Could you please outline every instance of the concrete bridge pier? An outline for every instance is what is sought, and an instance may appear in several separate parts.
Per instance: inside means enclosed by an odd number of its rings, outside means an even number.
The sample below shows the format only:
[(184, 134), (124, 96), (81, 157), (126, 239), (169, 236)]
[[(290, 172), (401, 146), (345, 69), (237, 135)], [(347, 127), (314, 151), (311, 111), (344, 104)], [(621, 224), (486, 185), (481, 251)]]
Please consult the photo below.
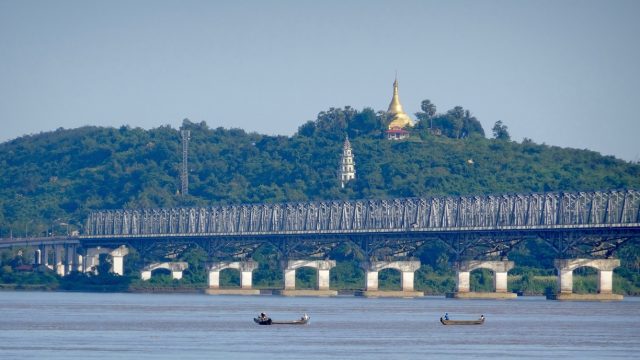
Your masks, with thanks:
[(112, 272), (121, 276), (125, 275), (124, 274), (124, 257), (130, 253), (127, 247), (123, 245), (115, 249), (108, 254), (112, 256)]
[(77, 250), (75, 245), (71, 245), (67, 244), (66, 246), (65, 244), (65, 268), (64, 270), (66, 275), (73, 271), (77, 270)]
[[(209, 272), (208, 281), (209, 288), (204, 290), (206, 294), (217, 295), (256, 295), (261, 293), (258, 289), (252, 289), (252, 272), (258, 268), (258, 263), (252, 260), (247, 261), (223, 262), (211, 263), (208, 268)], [(220, 289), (220, 272), (226, 269), (237, 269), (240, 273), (240, 289)]]
[(65, 247), (62, 245), (54, 245), (53, 247), (54, 261), (54, 268), (56, 272), (59, 276), (63, 276), (66, 274), (65, 267), (66, 256), (65, 251)]
[(37, 267), (42, 264), (42, 251), (40, 246), (39, 248), (35, 249), (34, 253), (34, 257), (33, 262), (34, 267)]
[[(338, 291), (330, 290), (330, 269), (336, 266), (336, 260), (289, 260), (284, 267), (284, 289), (279, 291), (274, 291), (274, 293), (286, 296), (336, 296)], [(317, 288), (313, 290), (297, 290), (295, 286), (296, 268), (309, 267), (317, 270)]]
[(165, 269), (171, 272), (172, 279), (181, 279), (183, 275), (183, 271), (187, 269), (189, 265), (187, 262), (165, 262), (161, 263), (153, 263), (145, 267), (141, 272), (141, 280), (148, 280), (151, 278), (153, 270), (161, 269)]
[(96, 271), (97, 267), (100, 263), (99, 258), (101, 254), (109, 254), (112, 258), (112, 265), (110, 271), (121, 276), (124, 276), (124, 257), (130, 253), (128, 249), (124, 244), (116, 249), (112, 249), (99, 247), (86, 249), (86, 252), (82, 260), (82, 266), (83, 272), (91, 272)]
[(53, 270), (53, 266), (50, 265), (49, 257), (51, 249), (51, 246), (42, 244), (39, 249), (40, 251), (40, 260), (39, 265), (41, 265)]
[(53, 249), (55, 269), (56, 273), (61, 276), (65, 276), (77, 268), (76, 264), (77, 260), (76, 247), (75, 245), (66, 244), (62, 245), (53, 245)]
[(71, 270), (72, 271), (84, 272), (84, 264), (83, 266), (84, 257), (82, 254), (83, 248), (76, 245), (75, 247), (74, 245), (74, 252), (72, 265)]
[(37, 266), (47, 266), (48, 264), (47, 258), (48, 254), (47, 250), (47, 245), (42, 244), (41, 243), (35, 251), (34, 256), (34, 265)]
[[(414, 291), (414, 272), (419, 269), (421, 265), (419, 261), (373, 261), (362, 265), (366, 273), (366, 286), (364, 291), (356, 292), (356, 295), (368, 297), (419, 297), (425, 295), (421, 292)], [(378, 289), (379, 281), (379, 271), (385, 269), (395, 269), (401, 272), (401, 277), (402, 291), (381, 291)]]
[[(480, 299), (503, 299), (516, 298), (517, 294), (508, 292), (507, 284), (508, 273), (514, 266), (514, 261), (491, 261), (473, 260), (469, 261), (457, 262), (456, 292), (445, 295), (449, 298)], [(470, 275), (471, 271), (483, 268), (493, 271), (493, 276), (494, 292), (474, 292), (470, 291)]]
[(66, 276), (73, 270), (73, 266), (75, 254), (75, 246), (67, 244), (63, 245), (54, 245), (53, 248), (55, 261), (54, 259), (56, 273), (60, 276)]
[(95, 272), (99, 263), (99, 257), (101, 248), (100, 247), (96, 248), (89, 248), (85, 249), (84, 253), (82, 256), (82, 272), (86, 273), (89, 272)]
[(65, 274), (63, 262), (64, 256), (64, 247), (61, 245), (51, 245), (41, 244), (35, 252), (34, 257), (34, 264), (37, 266), (44, 266), (56, 272), (59, 276), (64, 276)]
[[(586, 300), (601, 301), (622, 300), (624, 296), (613, 293), (613, 270), (620, 265), (620, 259), (555, 259), (554, 264), (558, 273), (558, 292), (547, 296), (547, 299), (556, 300)], [(598, 292), (595, 294), (577, 294), (573, 293), (573, 271), (581, 267), (590, 267), (598, 270)]]

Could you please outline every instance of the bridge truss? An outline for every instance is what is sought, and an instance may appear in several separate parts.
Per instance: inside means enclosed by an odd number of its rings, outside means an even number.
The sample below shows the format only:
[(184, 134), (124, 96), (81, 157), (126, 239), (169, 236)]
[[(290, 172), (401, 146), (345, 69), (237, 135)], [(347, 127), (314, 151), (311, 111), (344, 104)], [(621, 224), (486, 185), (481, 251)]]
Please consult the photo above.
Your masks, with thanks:
[(338, 244), (347, 241), (359, 246), (365, 255), (371, 257), (387, 257), (408, 256), (426, 241), (441, 240), (453, 249), (457, 257), (505, 256), (512, 247), (527, 238), (542, 238), (560, 256), (577, 255), (608, 256), (627, 240), (640, 237), (640, 192), (635, 190), (616, 190), (612, 191), (499, 195), (495, 196), (459, 196), (373, 200), (328, 201), (267, 204), (249, 204), (183, 208), (99, 210), (89, 214), (81, 241), (94, 244), (127, 243), (143, 247), (154, 246), (158, 243), (171, 244), (197, 243), (215, 257), (232, 254), (241, 257), (250, 253), (263, 243), (268, 242), (277, 247), (284, 256), (311, 255), (322, 255)]

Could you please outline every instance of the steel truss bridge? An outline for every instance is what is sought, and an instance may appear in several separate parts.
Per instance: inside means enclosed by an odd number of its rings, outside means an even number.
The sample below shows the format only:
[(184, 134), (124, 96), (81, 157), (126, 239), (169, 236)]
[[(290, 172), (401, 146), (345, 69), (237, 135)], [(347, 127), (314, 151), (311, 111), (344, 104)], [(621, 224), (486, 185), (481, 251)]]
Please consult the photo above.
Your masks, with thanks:
[(128, 244), (139, 249), (150, 249), (159, 245), (176, 249), (195, 243), (207, 250), (212, 258), (247, 256), (265, 242), (271, 243), (286, 257), (307, 256), (324, 256), (338, 244), (346, 242), (356, 245), (368, 258), (398, 257), (409, 256), (426, 241), (440, 240), (449, 246), (459, 258), (504, 257), (511, 248), (526, 239), (537, 238), (544, 240), (560, 257), (581, 256), (608, 257), (626, 241), (640, 238), (640, 192), (635, 190), (616, 190), (612, 191), (544, 193), (477, 196), (453, 196), (375, 200), (329, 201), (265, 204), (249, 204), (183, 208), (100, 210), (89, 214), (80, 242), (88, 246)]

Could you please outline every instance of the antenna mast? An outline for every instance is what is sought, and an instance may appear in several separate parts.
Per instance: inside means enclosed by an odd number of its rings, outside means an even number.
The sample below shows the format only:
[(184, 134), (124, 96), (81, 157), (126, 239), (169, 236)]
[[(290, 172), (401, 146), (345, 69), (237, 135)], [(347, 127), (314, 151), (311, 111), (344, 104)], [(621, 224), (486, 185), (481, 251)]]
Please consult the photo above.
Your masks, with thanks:
[(181, 130), (182, 142), (182, 160), (181, 183), (181, 195), (184, 196), (188, 194), (188, 151), (190, 136), (190, 130)]

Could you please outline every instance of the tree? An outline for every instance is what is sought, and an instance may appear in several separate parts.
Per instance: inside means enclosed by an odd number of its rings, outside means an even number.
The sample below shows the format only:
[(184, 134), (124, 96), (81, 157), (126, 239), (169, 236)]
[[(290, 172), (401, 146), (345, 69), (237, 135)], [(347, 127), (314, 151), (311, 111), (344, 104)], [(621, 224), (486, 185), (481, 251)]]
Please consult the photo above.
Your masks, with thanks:
[(465, 115), (463, 121), (463, 125), (461, 137), (466, 137), (470, 135), (475, 133), (481, 135), (483, 138), (485, 135), (484, 130), (480, 122), (473, 116), (471, 114), (469, 110), (465, 110)]
[(309, 121), (299, 127), (298, 132), (297, 134), (301, 136), (311, 137), (314, 135), (316, 127), (315, 123), (313, 121)]
[(358, 112), (349, 106), (345, 106), (344, 109), (336, 108), (330, 108), (327, 112), (323, 111), (319, 113), (315, 122), (316, 126), (315, 134), (329, 139), (338, 140), (343, 139), (349, 123), (355, 116)]
[(430, 100), (426, 99), (427, 100), (423, 100), (421, 104), (421, 108), (426, 115), (430, 118), (431, 118), (435, 115), (436, 111), (436, 106)]
[(494, 125), (492, 129), (493, 133), (493, 137), (498, 140), (509, 141), (510, 141), (510, 135), (508, 131), (508, 127), (500, 120), (498, 120)]
[(370, 108), (366, 108), (361, 111), (355, 115), (347, 125), (348, 127), (348, 133), (350, 137), (354, 138), (361, 135), (373, 134), (380, 131), (383, 127), (381, 119), (376, 114), (374, 110)]
[(453, 126), (453, 131), (454, 138), (460, 138), (462, 134), (462, 130), (464, 125), (465, 111), (461, 106), (457, 106), (453, 109), (448, 111), (447, 114), (450, 118)]
[(431, 120), (433, 127), (437, 129), (445, 136), (456, 139), (465, 138), (475, 134), (485, 137), (485, 133), (480, 122), (467, 110), (460, 106), (456, 106), (445, 114), (441, 114), (436, 116)]
[(429, 122), (428, 127), (432, 129), (432, 120), (436, 113), (436, 106), (428, 99), (422, 101), (421, 106), (422, 112), (419, 112), (415, 114), (418, 119), (422, 122), (422, 121)]

